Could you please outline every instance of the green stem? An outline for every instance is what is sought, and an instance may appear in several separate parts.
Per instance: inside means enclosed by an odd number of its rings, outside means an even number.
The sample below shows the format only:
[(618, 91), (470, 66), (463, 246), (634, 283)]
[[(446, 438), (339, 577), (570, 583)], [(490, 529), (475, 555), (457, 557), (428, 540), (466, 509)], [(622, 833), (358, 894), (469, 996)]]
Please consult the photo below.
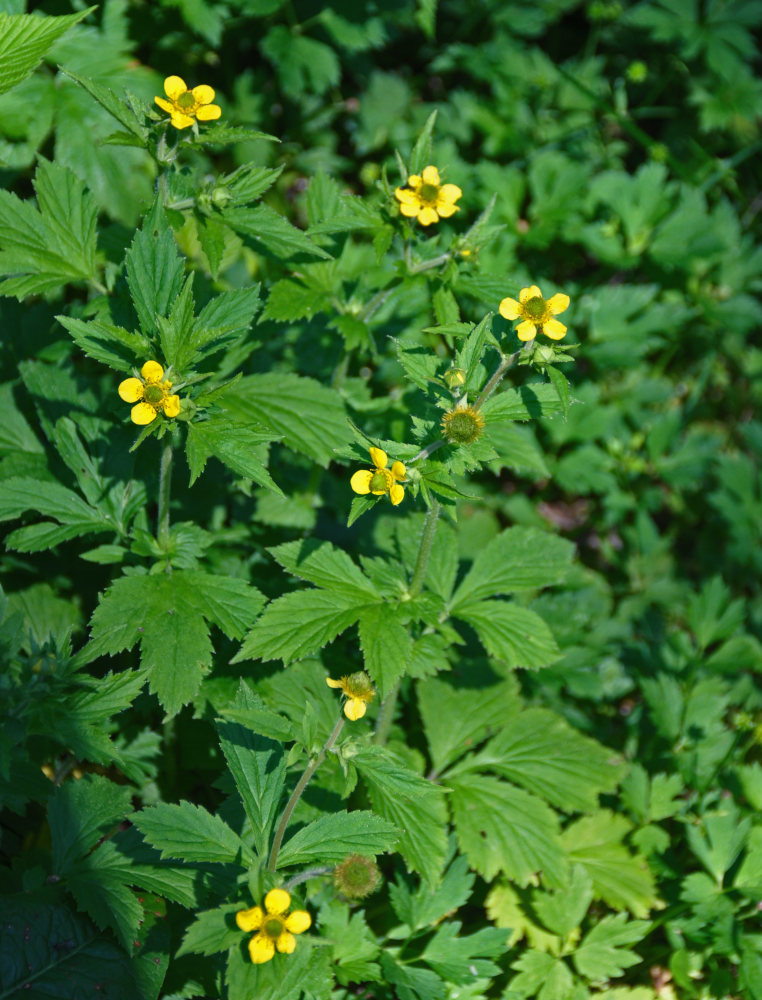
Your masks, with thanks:
[(283, 887), (288, 891), (294, 887), (307, 881), (312, 878), (323, 876), (333, 872), (333, 866), (321, 866), (304, 871), (294, 876), (285, 882)]
[(312, 777), (335, 743), (343, 728), (345, 721), (343, 713), (339, 718), (332, 732), (318, 754), (310, 762), (303, 773), (293, 791), (285, 807), (276, 831), (268, 861), (268, 867), (269, 871), (275, 871), (278, 854), (280, 850), (285, 832), (294, 809)]
[(495, 371), (488, 381), (481, 393), (473, 405), (473, 410), (479, 410), (495, 389), (521, 352), (522, 348), (507, 357), (503, 356), (500, 363)]
[(452, 252), (449, 251), (432, 259), (423, 261), (417, 264), (408, 263), (408, 270), (410, 274), (415, 274), (438, 267), (443, 264), (448, 262), (452, 256)]
[(158, 500), (157, 537), (160, 547), (167, 549), (170, 536), (170, 503), (172, 456), (172, 439), (168, 437), (164, 446), (161, 457)]
[[(422, 587), (435, 535), (441, 507), (438, 501), (434, 500), (426, 515), (415, 565), (408, 590), (408, 596), (411, 600), (418, 595)], [(395, 712), (400, 686), (399, 679), (393, 686), (382, 703), (377, 717), (374, 736), (376, 744), (382, 746), (386, 744)]]

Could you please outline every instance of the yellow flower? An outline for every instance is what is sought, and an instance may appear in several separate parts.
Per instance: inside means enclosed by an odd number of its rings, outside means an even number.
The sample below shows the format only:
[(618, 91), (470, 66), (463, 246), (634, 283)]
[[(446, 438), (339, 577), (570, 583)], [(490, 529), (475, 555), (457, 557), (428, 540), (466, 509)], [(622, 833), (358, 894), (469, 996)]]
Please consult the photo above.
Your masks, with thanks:
[(178, 129), (183, 129), (192, 125), (195, 118), (199, 121), (212, 121), (221, 117), (221, 107), (212, 103), (215, 97), (215, 91), (209, 85), (199, 85), (189, 90), (184, 82), (179, 76), (169, 76), (164, 81), (164, 90), (169, 100), (156, 96), (155, 103), (163, 110), (171, 114), (171, 124)]
[(426, 226), (439, 221), (440, 217), (451, 217), (459, 208), (454, 204), (462, 195), (462, 190), (455, 184), (441, 184), (439, 172), (435, 166), (428, 165), (424, 169), (421, 175), (409, 175), (407, 188), (400, 187), (396, 189), (395, 196), (400, 203), (400, 211), (403, 216), (417, 219), (421, 225)]
[(508, 320), (522, 319), (516, 330), (518, 338), (524, 342), (534, 339), (538, 329), (553, 340), (560, 340), (566, 335), (567, 327), (553, 317), (565, 311), (570, 303), (570, 297), (562, 293), (557, 293), (547, 300), (543, 298), (539, 287), (534, 285), (521, 290), (518, 301), (512, 298), (505, 298), (500, 302), (499, 313)]
[(359, 671), (348, 676), (344, 676), (337, 680), (326, 678), (327, 685), (332, 688), (340, 688), (347, 699), (344, 706), (344, 713), (349, 720), (356, 721), (365, 715), (368, 702), (372, 700), (375, 695), (370, 679), (364, 671)]
[(147, 361), (141, 368), (142, 380), (133, 376), (121, 382), (118, 388), (118, 394), (124, 401), (135, 404), (131, 412), (131, 421), (138, 425), (147, 425), (155, 419), (159, 411), (163, 412), (164, 416), (170, 418), (176, 417), (180, 411), (180, 396), (170, 394), (172, 383), (163, 379), (164, 369), (157, 361)]
[(397, 481), (404, 479), (406, 472), (404, 464), (399, 461), (393, 462), (390, 470), (386, 468), (388, 461), (386, 453), (380, 448), (371, 447), (369, 450), (371, 459), (374, 464), (375, 468), (371, 470), (359, 470), (352, 475), (350, 482), (351, 487), (354, 492), (363, 495), (370, 493), (380, 496), (389, 493), (392, 505), (398, 505), (404, 497), (404, 489)]
[(236, 913), (236, 924), (242, 931), (259, 931), (249, 942), (248, 949), (253, 964), (262, 964), (272, 959), (276, 950), (284, 954), (292, 954), (296, 944), (294, 935), (304, 933), (311, 925), (311, 915), (305, 910), (296, 910), (288, 914), (291, 901), (290, 895), (285, 889), (276, 888), (267, 893), (264, 902), (264, 910), (257, 906)]

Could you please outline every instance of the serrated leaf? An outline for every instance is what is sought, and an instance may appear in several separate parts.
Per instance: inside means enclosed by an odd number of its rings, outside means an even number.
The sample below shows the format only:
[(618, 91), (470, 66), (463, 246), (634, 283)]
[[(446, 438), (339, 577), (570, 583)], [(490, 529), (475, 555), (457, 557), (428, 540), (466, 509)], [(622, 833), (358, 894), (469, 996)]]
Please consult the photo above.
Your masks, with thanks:
[(31, 74), (57, 39), (95, 10), (95, 6), (69, 15), (52, 17), (27, 14), (11, 14), (0, 12), (0, 93), (5, 93)]
[(420, 174), (424, 167), (431, 162), (431, 152), (433, 132), (437, 116), (437, 110), (434, 110), (428, 117), (412, 151), (410, 160), (409, 171), (412, 174)]
[(577, 947), (573, 955), (573, 962), (578, 972), (592, 981), (599, 981), (621, 976), (625, 969), (632, 967), (642, 960), (635, 952), (621, 946), (637, 943), (645, 936), (650, 926), (647, 921), (630, 921), (627, 914), (620, 913), (615, 915), (603, 917), (588, 933)]
[(305, 233), (293, 226), (284, 218), (267, 205), (260, 205), (254, 208), (234, 208), (224, 211), (221, 215), (223, 222), (241, 235), (246, 236), (262, 244), (277, 257), (284, 260), (292, 260), (305, 254), (331, 260), (331, 255), (315, 244)]
[(212, 814), (202, 807), (184, 801), (177, 804), (164, 803), (149, 807), (131, 815), (130, 820), (143, 835), (148, 843), (161, 852), (162, 859), (230, 864), (241, 864), (255, 860), (252, 852), (231, 828), (217, 815)]
[(129, 787), (117, 785), (105, 778), (97, 775), (85, 775), (80, 781), (67, 783), (57, 788), (49, 800), (48, 815), (53, 845), (53, 864), (57, 873), (64, 874), (75, 860), (91, 850), (105, 831), (121, 822), (130, 808), (131, 793)]
[(571, 971), (562, 959), (546, 952), (531, 949), (524, 952), (510, 967), (519, 973), (510, 980), (507, 988), (514, 997), (524, 998), (536, 996), (538, 1000), (571, 1000), (574, 992), (574, 981)]
[(286, 571), (321, 588), (332, 590), (354, 600), (361, 598), (371, 601), (381, 601), (380, 595), (374, 586), (353, 561), (347, 553), (326, 542), (307, 539), (300, 541), (288, 542), (267, 550)]
[(342, 810), (319, 818), (298, 831), (284, 843), (278, 856), (277, 868), (295, 865), (335, 864), (354, 853), (377, 855), (391, 850), (398, 841), (400, 832), (394, 824), (368, 810), (358, 810), (347, 812)]
[(441, 924), (420, 958), (446, 980), (457, 985), (469, 985), (479, 978), (493, 977), (501, 973), (501, 967), (488, 960), (505, 954), (508, 935), (506, 930), (488, 927), (469, 935), (458, 936), (462, 922), (449, 920)]
[(565, 420), (567, 419), (570, 402), (570, 390), (569, 383), (564, 374), (558, 369), (548, 364), (545, 370), (557, 394), (562, 408), (562, 412)]
[(121, 124), (127, 129), (133, 144), (145, 148), (147, 144), (146, 138), (149, 133), (147, 128), (142, 124), (133, 110), (123, 101), (116, 96), (113, 91), (94, 80), (79, 76), (67, 68), (62, 68), (63, 73), (78, 84)]
[(574, 552), (573, 543), (536, 528), (513, 527), (505, 530), (477, 555), (468, 573), (456, 591), (450, 604), (453, 611), (461, 605), (494, 596), (554, 585), (563, 581), (570, 567)]
[(533, 611), (515, 604), (502, 601), (482, 601), (473, 604), (459, 605), (455, 615), (475, 629), (485, 649), (490, 655), (512, 667), (536, 669), (546, 666), (558, 659), (560, 653), (554, 637), (545, 621)]
[(448, 779), (451, 789), (450, 801), (458, 842), (473, 868), (489, 880), (501, 871), (522, 886), (527, 885), (532, 876), (540, 872), (549, 885), (562, 885), (566, 870), (566, 859), (558, 836), (559, 824), (556, 814), (541, 800), (496, 778), (483, 776), (463, 775)]
[(144, 220), (142, 227), (136, 234), (125, 258), (127, 278), (132, 300), (143, 332), (149, 336), (158, 332), (157, 318), (167, 316), (183, 285), (184, 263), (178, 253), (174, 235), (166, 219), (166, 212), (157, 200)]
[(439, 787), (417, 775), (403, 764), (401, 760), (384, 748), (366, 747), (359, 750), (352, 758), (368, 788), (373, 809), (390, 821), (401, 831), (398, 848), (409, 868), (419, 872), (431, 885), (437, 882), (447, 851), (446, 814), (443, 792)]
[(111, 841), (107, 841), (93, 851), (76, 862), (66, 876), (66, 886), (74, 897), (80, 910), (86, 912), (102, 931), (108, 927), (115, 931), (126, 951), (131, 954), (144, 913), (143, 907), (131, 887), (132, 881), (130, 873), (125, 871), (124, 861)]
[(359, 634), (365, 669), (378, 688), (379, 697), (386, 697), (400, 677), (404, 675), (412, 660), (412, 639), (408, 628), (399, 622), (400, 612), (391, 605), (386, 603), (377, 605), (362, 612), (359, 619)]
[(123, 373), (138, 362), (143, 362), (150, 350), (150, 341), (140, 333), (134, 333), (112, 324), (99, 320), (85, 321), (63, 315), (55, 317), (69, 333), (76, 344), (85, 354), (118, 372)]
[(185, 933), (181, 944), (176, 953), (178, 957), (187, 954), (199, 954), (207, 957), (227, 950), (241, 942), (241, 931), (232, 919), (237, 912), (245, 907), (240, 903), (224, 903), (210, 910), (198, 912)]
[(186, 453), (191, 473), (190, 486), (196, 481), (203, 471), (210, 456), (214, 456), (238, 475), (251, 480), (280, 496), (284, 495), (272, 478), (263, 463), (256, 457), (255, 449), (278, 438), (273, 432), (258, 425), (246, 425), (231, 421), (222, 416), (190, 422), (186, 443)]
[(488, 427), (490, 422), (501, 420), (516, 420), (523, 421), (549, 416), (562, 411), (562, 405), (555, 388), (547, 383), (532, 383), (516, 388), (506, 389), (489, 397), (482, 407), (482, 412)]
[(563, 939), (567, 938), (583, 921), (593, 897), (592, 881), (584, 868), (580, 864), (572, 867), (568, 883), (555, 891), (534, 892), (532, 896), (532, 909), (545, 927)]

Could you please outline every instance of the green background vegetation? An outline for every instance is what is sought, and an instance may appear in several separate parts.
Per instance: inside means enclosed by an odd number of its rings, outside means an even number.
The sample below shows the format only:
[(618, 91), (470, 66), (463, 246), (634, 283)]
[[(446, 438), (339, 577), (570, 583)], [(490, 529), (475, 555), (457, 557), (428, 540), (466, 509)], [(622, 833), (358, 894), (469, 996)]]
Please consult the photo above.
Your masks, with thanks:
[[(762, 437), (760, 85), (758, 0), (338, 2), (107, 0), (92, 14), (56, 25), (14, 77), (9, 21), (0, 20), (0, 404), (0, 515), (9, 530), (2, 558), (0, 793), (2, 804), (0, 997), (293, 998), (620, 1000), (762, 998), (762, 693)], [(437, 434), (436, 380), (456, 357), (478, 386), (518, 341), (499, 315), (459, 338), (529, 283), (568, 294), (571, 402), (566, 417), (551, 385), (529, 409), (507, 388), (485, 434), (489, 449), (451, 449), (396, 510), (383, 502), (349, 526), (351, 472), (368, 462), (360, 430), (404, 462)], [(293, 953), (255, 971), (231, 915), (259, 901), (268, 876), (260, 868), (286, 790), (331, 732), (340, 702), (323, 681), (365, 667), (380, 690), (366, 719), (345, 727), (344, 751), (326, 762), (298, 807), (280, 862), (301, 870), (338, 862), (356, 847), (376, 855), (386, 880), (377, 893), (352, 907), (319, 877), (293, 890), (315, 919)], [(115, 387), (160, 346), (207, 379), (181, 392), (210, 417), (182, 421), (173, 471), (171, 538), (154, 537), (161, 441), (141, 442)], [(190, 144), (168, 176), (160, 212), (146, 115), (167, 74), (214, 86), (223, 111), (216, 142)], [(406, 162), (422, 157), (435, 110), (430, 161), (463, 190), (459, 213), (438, 227), (405, 230), (388, 193), (400, 182), (395, 149)], [(445, 505), (422, 594), (403, 607), (431, 489)], [(173, 308), (187, 274), (194, 274), (196, 346)], [(119, 124), (75, 77), (132, 99)], [(379, 705), (402, 680), (395, 715), (373, 740)], [(34, 10), (56, 18), (86, 12), (84, 4), (44, 2)], [(522, 366), (509, 373), (513, 388), (538, 380)], [(306, 635), (304, 624), (329, 611), (336, 619)], [(5, 15), (25, 13), (24, 1), (0, 0)], [(210, 393), (238, 373), (244, 377), (216, 399)], [(490, 219), (466, 235), (494, 197)], [(131, 331), (122, 341), (97, 323)]]

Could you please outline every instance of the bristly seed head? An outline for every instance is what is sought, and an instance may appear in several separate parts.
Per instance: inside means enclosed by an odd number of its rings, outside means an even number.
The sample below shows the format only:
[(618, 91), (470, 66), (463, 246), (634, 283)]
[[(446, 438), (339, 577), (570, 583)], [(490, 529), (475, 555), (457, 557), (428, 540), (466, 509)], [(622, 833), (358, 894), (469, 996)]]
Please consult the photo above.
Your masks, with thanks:
[(368, 896), (377, 889), (381, 881), (381, 872), (374, 859), (357, 854), (352, 854), (336, 867), (333, 874), (335, 887), (343, 896), (349, 899), (359, 899)]
[(450, 410), (444, 414), (441, 422), (442, 434), (449, 442), (459, 444), (470, 444), (475, 442), (481, 435), (484, 425), (484, 419), (480, 412), (468, 406)]

